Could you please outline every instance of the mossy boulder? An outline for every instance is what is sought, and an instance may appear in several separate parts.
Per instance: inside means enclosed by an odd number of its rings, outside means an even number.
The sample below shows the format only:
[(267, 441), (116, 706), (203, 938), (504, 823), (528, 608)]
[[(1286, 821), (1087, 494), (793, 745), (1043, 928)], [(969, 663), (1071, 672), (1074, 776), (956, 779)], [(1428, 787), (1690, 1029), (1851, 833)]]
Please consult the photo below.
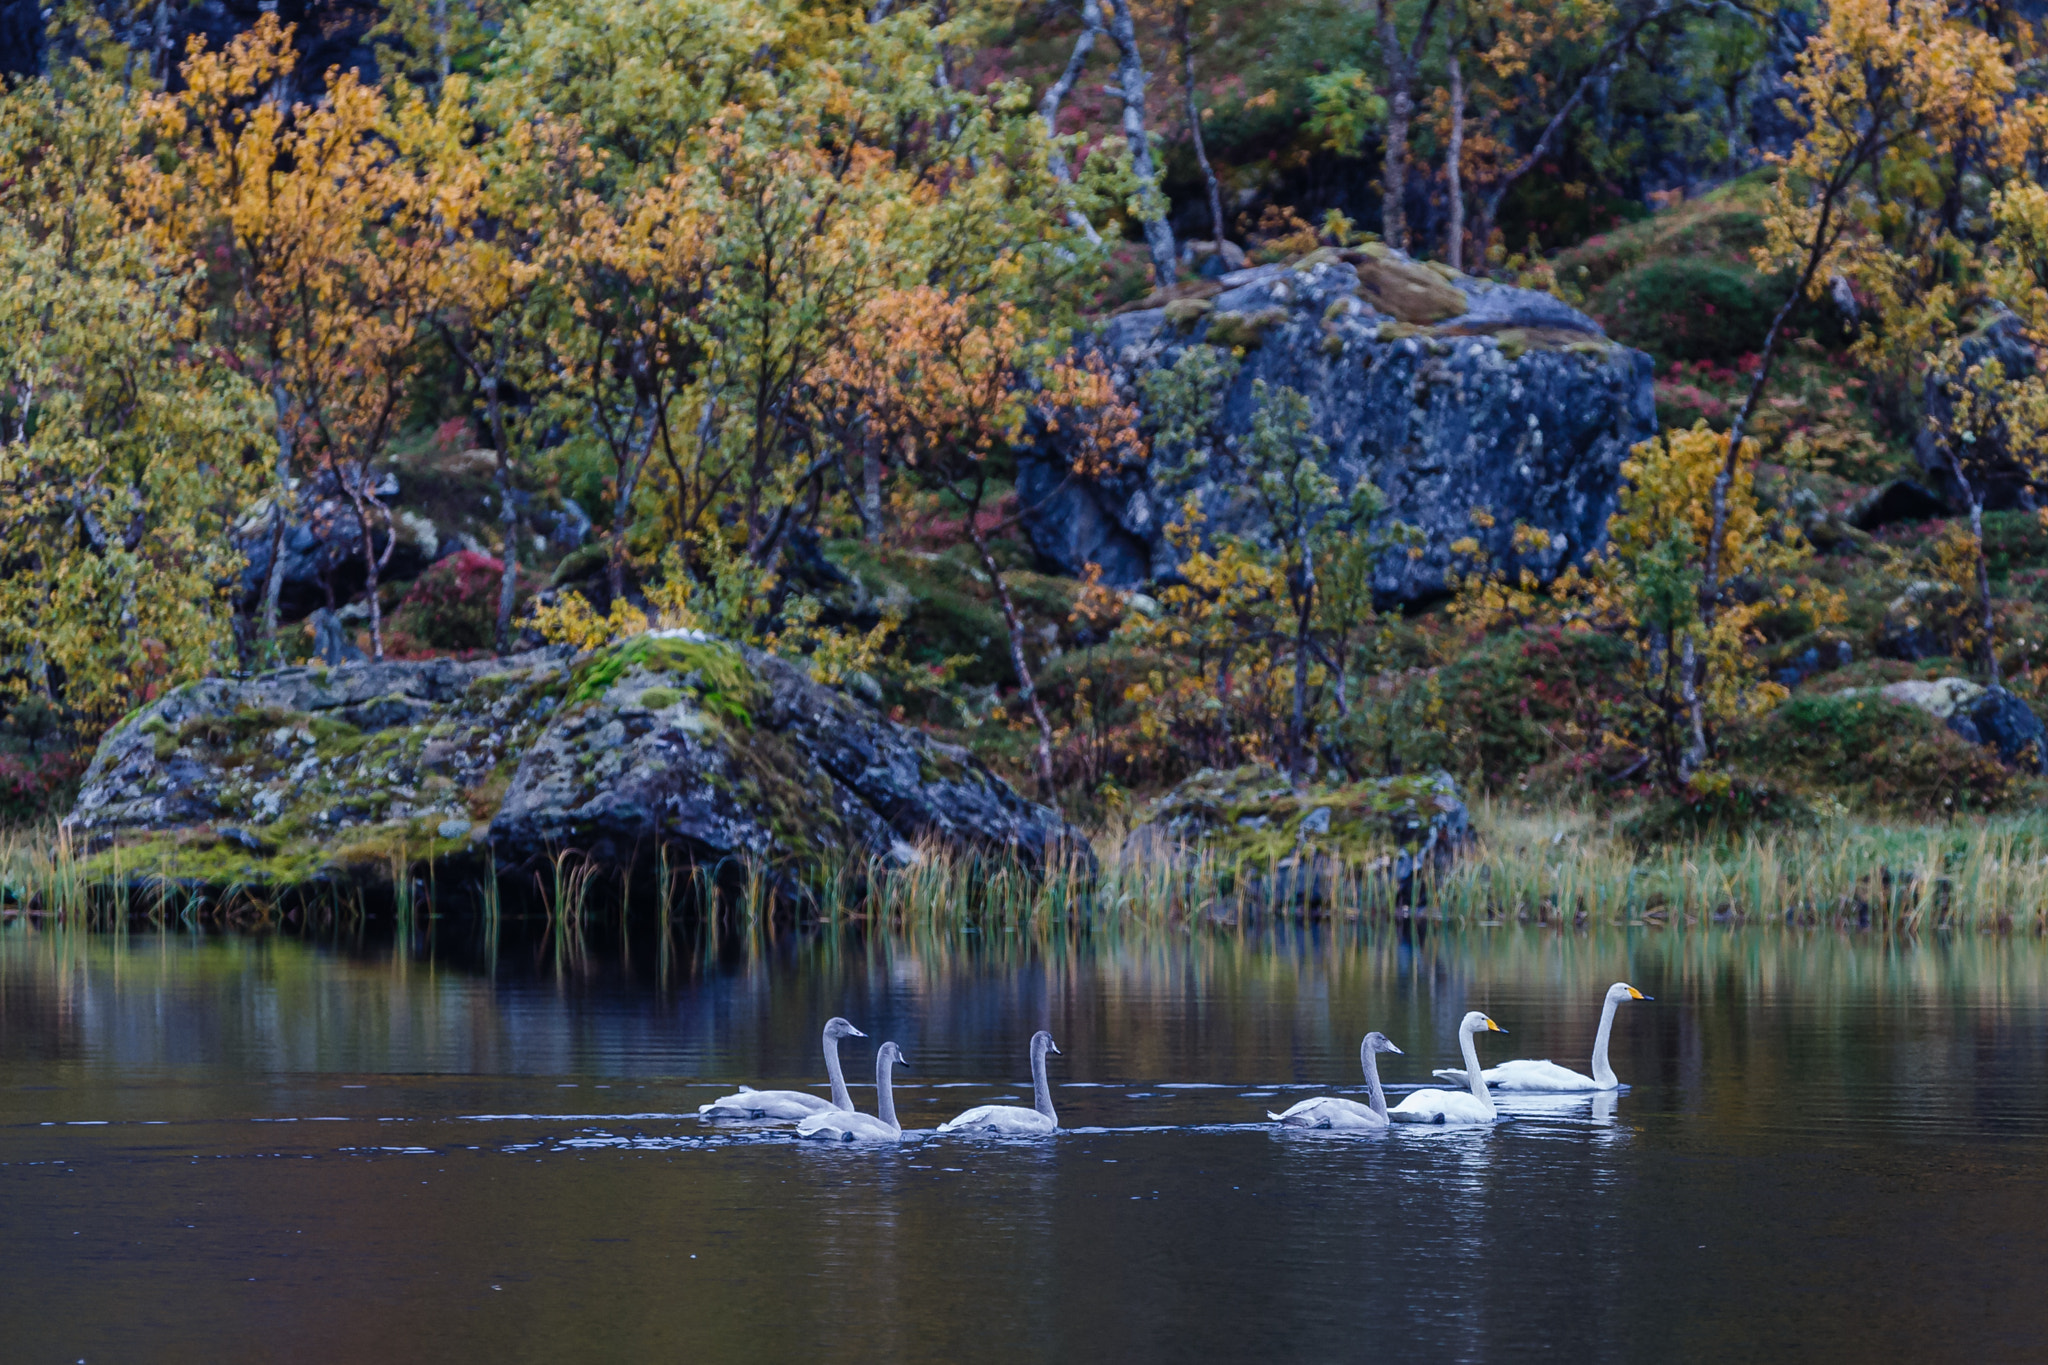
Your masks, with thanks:
[(210, 679), (188, 684), (129, 717), (103, 737), (66, 824), (87, 850), (91, 875), (160, 879), (207, 887), (285, 888), (315, 883), (387, 882), (416, 865), (481, 859), (479, 839), (519, 754), (553, 718), (567, 680), (567, 650), (542, 650), (506, 659), (446, 660), (282, 669), (245, 681)]
[(1150, 805), (1125, 843), (1122, 856), (1133, 863), (1167, 861), (1196, 867), (1206, 862), (1226, 881), (1244, 880), (1256, 904), (1317, 910), (1333, 905), (1345, 884), (1383, 878), (1404, 902), (1414, 898), (1416, 875), (1446, 869), (1473, 837), (1467, 812), (1453, 778), (1440, 772), (1298, 788), (1274, 769), (1253, 765), (1225, 771), (1205, 768)]
[(1024, 800), (973, 758), (816, 683), (794, 663), (693, 632), (656, 632), (575, 657), (557, 648), (501, 660), (405, 662), (280, 671), (243, 682), (208, 680), (182, 688), (123, 722), (103, 740), (68, 823), (95, 861), (89, 873), (169, 879), (189, 885), (283, 889), (313, 882), (386, 882), (421, 864), (456, 863), (513, 874), (537, 870), (566, 852), (622, 873), (672, 867), (755, 860), (796, 884), (845, 861), (914, 861), (923, 847), (1006, 854), (1036, 867), (1051, 859), (1089, 861), (1088, 845), (1053, 812)]

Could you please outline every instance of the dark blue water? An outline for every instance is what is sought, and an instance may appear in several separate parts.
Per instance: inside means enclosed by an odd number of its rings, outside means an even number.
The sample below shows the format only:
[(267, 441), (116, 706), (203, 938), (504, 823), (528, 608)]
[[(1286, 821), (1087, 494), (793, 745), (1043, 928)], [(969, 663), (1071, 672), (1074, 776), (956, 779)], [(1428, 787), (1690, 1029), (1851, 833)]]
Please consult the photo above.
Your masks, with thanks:
[[(0, 1360), (30, 1362), (850, 1360), (2038, 1360), (2048, 1356), (2048, 949), (2033, 941), (1804, 938), (1766, 931), (1570, 935), (1496, 928), (1407, 939), (1392, 930), (1283, 935), (863, 940), (795, 935), (749, 948), (635, 940), (491, 947), (444, 927), (410, 946), (236, 937), (61, 934), (18, 924), (0, 931)], [(1049, 1027), (1067, 1053), (1051, 1063), (1065, 1132), (1050, 1140), (996, 1145), (917, 1135), (893, 1151), (819, 1149), (774, 1131), (707, 1128), (694, 1107), (736, 1083), (821, 1085), (816, 1034), (835, 1012), (903, 1046), (915, 1069), (898, 1083), (906, 1124), (922, 1131), (970, 1104), (1029, 1095), (1024, 1040)], [(1481, 1007), (1512, 1032), (1483, 1040), (1484, 1057), (1547, 1056), (1584, 1068), (1602, 990), (1621, 979), (1658, 997), (1622, 1010), (1612, 1055), (1630, 1089), (1616, 1098), (1516, 1105), (1497, 1128), (1355, 1137), (1276, 1131), (1262, 1114), (1311, 1093), (1360, 1094), (1358, 1036), (1379, 1027), (1407, 1050), (1386, 1067), (1396, 1095), (1456, 1061), (1456, 1020)], [(853, 1078), (871, 1078), (871, 1042), (846, 1051)]]

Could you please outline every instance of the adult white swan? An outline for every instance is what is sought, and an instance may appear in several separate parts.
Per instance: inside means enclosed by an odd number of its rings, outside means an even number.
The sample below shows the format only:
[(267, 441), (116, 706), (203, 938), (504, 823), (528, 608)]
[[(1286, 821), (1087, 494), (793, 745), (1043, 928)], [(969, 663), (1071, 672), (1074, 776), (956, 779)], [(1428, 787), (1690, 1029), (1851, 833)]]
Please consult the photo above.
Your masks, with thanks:
[[(1618, 1005), (1626, 1001), (1652, 999), (1627, 983), (1616, 983), (1605, 993), (1603, 1009), (1592, 1052), (1591, 1077), (1546, 1060), (1516, 1059), (1485, 1070), (1482, 1077), (1489, 1086), (1505, 1091), (1557, 1093), (1616, 1090), (1620, 1084), (1609, 1063), (1609, 1041)], [(1439, 1078), (1461, 1084), (1467, 1079), (1464, 1070), (1439, 1068), (1432, 1073)]]
[(1360, 1060), (1369, 1089), (1370, 1105), (1339, 1097), (1317, 1097), (1300, 1101), (1282, 1113), (1268, 1112), (1268, 1118), (1285, 1125), (1321, 1129), (1381, 1129), (1389, 1124), (1385, 1095), (1378, 1072), (1375, 1053), (1401, 1054), (1401, 1050), (1381, 1033), (1374, 1031), (1365, 1035), (1361, 1045)]
[(851, 1110), (826, 1112), (812, 1115), (799, 1122), (798, 1137), (834, 1141), (898, 1141), (903, 1133), (894, 1106), (891, 1067), (905, 1062), (898, 1044), (889, 1040), (878, 1049), (876, 1060), (877, 1117)]
[(1414, 1091), (1388, 1114), (1391, 1121), (1408, 1123), (1476, 1124), (1493, 1122), (1498, 1113), (1478, 1066), (1474, 1035), (1485, 1031), (1507, 1032), (1482, 1012), (1472, 1011), (1465, 1015), (1458, 1029), (1467, 1072), (1471, 1077), (1469, 1094), (1430, 1088)]
[(867, 1036), (843, 1017), (835, 1017), (827, 1021), (823, 1031), (823, 1047), (831, 1091), (830, 1101), (807, 1092), (790, 1090), (756, 1090), (743, 1085), (738, 1092), (699, 1107), (700, 1118), (719, 1119), (723, 1118), (798, 1120), (820, 1113), (853, 1110), (853, 1104), (845, 1082), (838, 1054), (838, 1041), (842, 1038)]
[(1024, 1136), (1049, 1134), (1057, 1130), (1058, 1124), (1046, 1076), (1046, 1054), (1062, 1055), (1048, 1032), (1040, 1029), (1030, 1040), (1030, 1056), (1034, 1090), (1034, 1106), (1028, 1110), (1019, 1106), (997, 1105), (977, 1106), (940, 1125), (937, 1131), (941, 1133), (965, 1132), (975, 1134)]

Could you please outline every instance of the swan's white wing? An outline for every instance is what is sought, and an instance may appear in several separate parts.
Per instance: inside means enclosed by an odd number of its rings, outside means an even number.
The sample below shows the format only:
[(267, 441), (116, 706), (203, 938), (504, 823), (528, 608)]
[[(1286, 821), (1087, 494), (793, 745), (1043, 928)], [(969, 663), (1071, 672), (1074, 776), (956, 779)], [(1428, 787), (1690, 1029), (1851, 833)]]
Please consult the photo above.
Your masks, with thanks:
[(1322, 1129), (1384, 1128), (1389, 1122), (1366, 1105), (1339, 1097), (1316, 1097), (1299, 1102), (1280, 1114), (1268, 1113), (1268, 1117), (1284, 1125)]
[(966, 1131), (1025, 1134), (1042, 1134), (1054, 1131), (1057, 1125), (1036, 1110), (1017, 1106), (985, 1105), (973, 1108), (938, 1126), (937, 1132), (944, 1133)]
[(835, 1141), (895, 1141), (901, 1139), (901, 1129), (883, 1123), (878, 1117), (858, 1112), (832, 1111), (810, 1116), (799, 1123), (797, 1133), (799, 1137)]
[(1390, 1111), (1389, 1118), (1395, 1122), (1420, 1123), (1491, 1123), (1497, 1116), (1470, 1093), (1437, 1089), (1423, 1089), (1412, 1093)]
[(1593, 1091), (1605, 1089), (1590, 1077), (1547, 1060), (1511, 1060), (1482, 1073), (1490, 1086), (1508, 1091), (1549, 1092), (1553, 1093)]
[(782, 1120), (800, 1120), (813, 1114), (833, 1112), (831, 1100), (804, 1092), (783, 1090), (765, 1091), (742, 1087), (740, 1091), (699, 1107), (699, 1116), (706, 1118), (764, 1118)]
[[(1594, 1091), (1605, 1089), (1590, 1077), (1546, 1060), (1517, 1059), (1481, 1071), (1482, 1078), (1492, 1088), (1509, 1091), (1560, 1093)], [(1467, 1085), (1467, 1074), (1462, 1068), (1440, 1068), (1431, 1072), (1434, 1077), (1452, 1084)]]

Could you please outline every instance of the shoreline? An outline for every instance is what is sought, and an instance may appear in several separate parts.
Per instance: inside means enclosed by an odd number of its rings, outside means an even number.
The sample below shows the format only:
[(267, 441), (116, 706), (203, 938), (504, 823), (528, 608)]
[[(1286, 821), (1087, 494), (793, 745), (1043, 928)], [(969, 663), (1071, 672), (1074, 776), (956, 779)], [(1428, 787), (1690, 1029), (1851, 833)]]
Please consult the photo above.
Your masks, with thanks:
[(787, 869), (728, 861), (712, 869), (668, 864), (624, 872), (565, 855), (539, 877), (494, 877), (488, 868), (421, 859), (392, 864), (373, 877), (320, 876), (284, 886), (216, 884), (179, 876), (172, 866), (121, 868), (104, 854), (83, 858), (51, 827), (0, 831), (0, 919), (103, 924), (176, 920), (259, 925), (312, 915), (400, 919), (539, 916), (568, 926), (654, 914), (685, 922), (716, 902), (720, 921), (772, 925), (857, 924), (883, 929), (1118, 927), (1238, 929), (1273, 923), (1413, 922), (1474, 927), (1508, 924), (1650, 928), (1699, 924), (2048, 934), (2048, 813), (1972, 818), (1937, 824), (1832, 818), (1810, 827), (1766, 829), (1644, 849), (1629, 845), (1611, 819), (1578, 810), (1532, 813), (1483, 802), (1472, 811), (1476, 838), (1446, 870), (1419, 870), (1411, 898), (1384, 858), (1349, 865), (1318, 856), (1258, 860), (1203, 854), (1138, 863), (1119, 857), (1120, 831), (1095, 835), (1099, 871), (1058, 867), (1041, 875), (1009, 859), (928, 852), (908, 868), (845, 861), (799, 883)]

